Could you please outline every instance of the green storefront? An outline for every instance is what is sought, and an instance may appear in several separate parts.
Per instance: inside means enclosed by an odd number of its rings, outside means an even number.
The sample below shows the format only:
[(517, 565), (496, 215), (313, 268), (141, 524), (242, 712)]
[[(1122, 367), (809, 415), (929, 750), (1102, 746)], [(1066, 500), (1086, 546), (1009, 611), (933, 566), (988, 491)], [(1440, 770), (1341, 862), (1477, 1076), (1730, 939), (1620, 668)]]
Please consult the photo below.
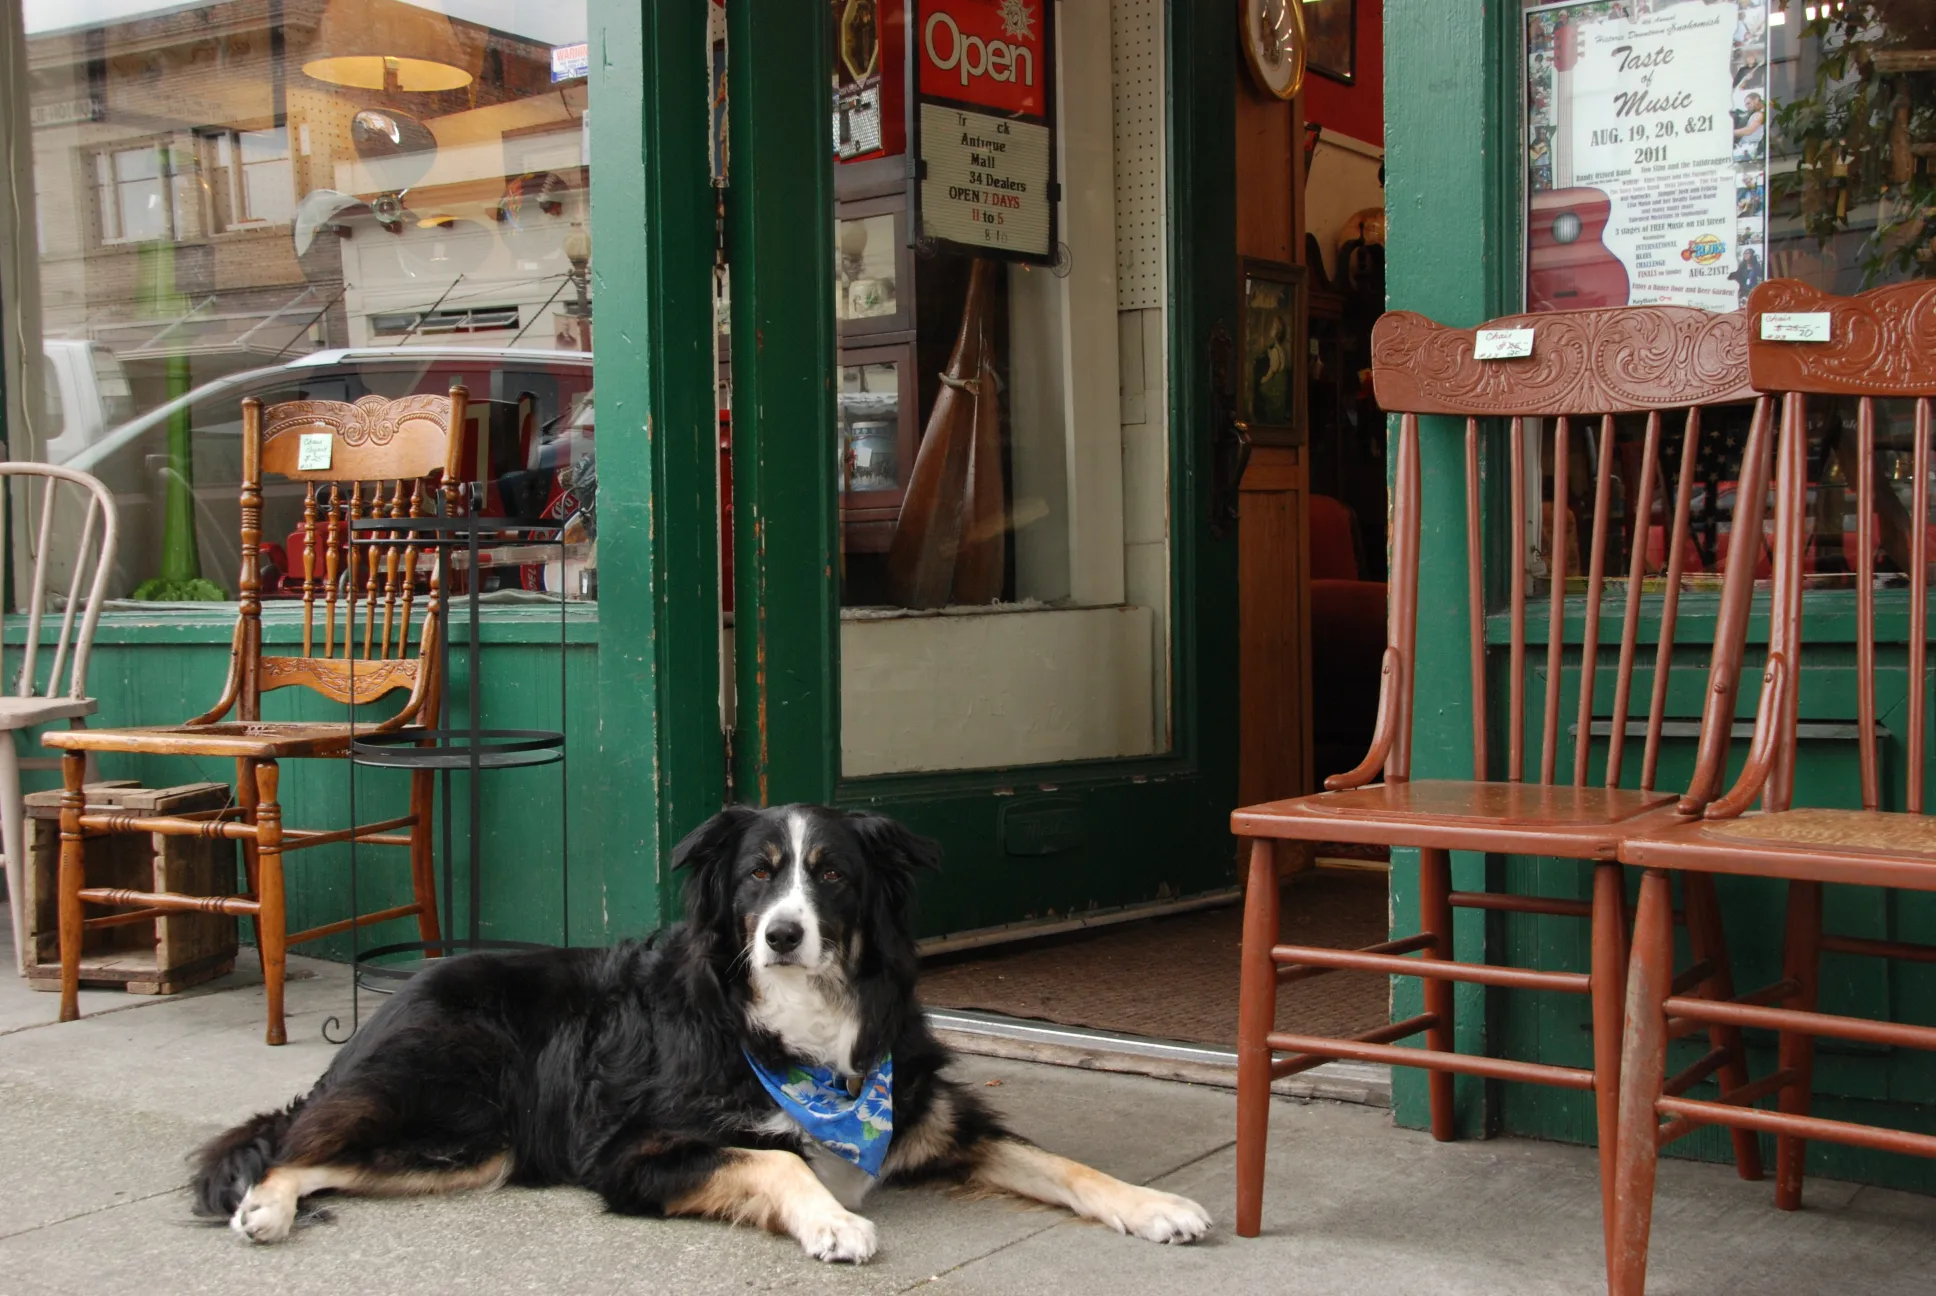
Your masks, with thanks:
[[(978, 329), (989, 360), (955, 389), (999, 393), (1005, 438), (995, 508), (1027, 520), (997, 536), (992, 583), (918, 600), (895, 587), (892, 512), (915, 478), (914, 439), (969, 310), (965, 255), (910, 244), (903, 157), (840, 158), (829, 146), (829, 76), (878, 95), (898, 75), (907, 23), (856, 5), (583, 0), (554, 6), (454, 0), (432, 17), (400, 0), (218, 0), (189, 7), (135, 4), (110, 22), (9, 5), (15, 49), (19, 178), (69, 206), (9, 240), (8, 276), (30, 330), (9, 347), (15, 453), (53, 458), (64, 426), (51, 398), (26, 410), (63, 338), (106, 338), (137, 412), (189, 391), (210, 399), (74, 461), (109, 479), (127, 519), (117, 596), (180, 562), (182, 512), (193, 512), (201, 563), (172, 573), (233, 582), (233, 405), (249, 390), (268, 398), (469, 385), (474, 400), (537, 393), (535, 456), (597, 404), (596, 539), (560, 630), (556, 602), (490, 598), (480, 624), (483, 713), (498, 728), (566, 728), (570, 805), (551, 774), (506, 774), (484, 786), (484, 935), (555, 941), (561, 926), (557, 839), (568, 821), (572, 940), (617, 940), (677, 915), (671, 846), (730, 797), (878, 807), (943, 840), (951, 867), (922, 887), (923, 934), (971, 932), (1229, 890), (1235, 775), (1236, 538), (1211, 516), (1226, 403), (1211, 393), (1211, 343), (1237, 326), (1232, 85), (1240, 65), (1235, 5), (1068, 5), (1052, 25), (1038, 6), (928, 5), (959, 101), (974, 95), (968, 72), (1031, 91), (1000, 128), (1050, 121), (1063, 140), (993, 208), (1021, 221), (1061, 185), (1051, 240), (996, 261)], [(235, 606), (116, 603), (103, 618), (91, 679), (104, 725), (178, 723), (220, 694)], [(320, 847), (290, 863), (291, 928), (341, 918), (351, 899), (344, 851)], [(335, 825), (345, 812), (347, 769), (292, 761), (282, 780), (289, 823)], [(191, 762), (127, 758), (102, 773), (164, 784), (229, 776)], [(265, 699), (264, 720), (334, 717), (338, 705), (288, 689)], [(295, 652), (299, 609), (270, 592), (265, 651)], [(398, 904), (408, 881), (362, 863), (359, 909)], [(358, 813), (386, 815), (403, 788), (362, 772)], [(722, 425), (730, 424), (731, 554), (721, 554)], [(866, 436), (902, 437), (900, 464), (854, 458)], [(219, 384), (254, 365), (281, 376), (265, 388)], [(866, 261), (859, 294), (830, 248)], [(232, 70), (228, 85), (195, 76), (198, 61)], [(367, 82), (341, 72), (348, 56), (372, 59)], [(1006, 33), (972, 37), (962, 24), (1000, 19)], [(412, 934), (378, 926), (363, 946)], [(345, 935), (311, 948), (348, 955)], [(236, 269), (247, 248), (269, 269)]]
[[(1520, 2), (1386, 0), (1389, 304), (1462, 327), (1525, 309), (1525, 8)], [(1490, 695), (1501, 713), (1479, 717), (1471, 712), (1462, 524), (1463, 428), (1426, 419), (1421, 442), (1425, 528), (1421, 577), (1419, 695), (1437, 700), (1419, 711), (1414, 776), (1467, 778), (1474, 724), (1489, 725), (1494, 751), (1504, 748), (1505, 555), (1492, 553), (1488, 578)], [(1797, 804), (1858, 805), (1853, 591), (1810, 587), (1806, 599)], [(1817, 1113), (1926, 1131), (1936, 1126), (1936, 1059), (1907, 1051), (1825, 1043), (1816, 1072)], [(1459, 1048), (1575, 1066), (1592, 1064), (1587, 1005), (1568, 996), (1459, 987)], [(1874, 23), (1879, 46), (1901, 45), (1930, 34), (1924, 7), (1881, 4), (1818, 9), (1777, 2), (1740, 7), (1765, 14), (1774, 74), (1792, 76), (1800, 99), (1821, 89), (1813, 77), (1843, 19)], [(1541, 1087), (1496, 1085), (1460, 1079), (1460, 1114), (1466, 1129), (1591, 1142), (1594, 1110), (1586, 1096)], [(1519, 915), (1469, 914), (1460, 920), (1458, 957), (1575, 970), (1588, 966), (1585, 924)], [(1930, 967), (1830, 955), (1824, 963), (1823, 1010), (1931, 1022)], [(1825, 251), (1820, 229), (1771, 207), (1766, 218), (1769, 246), (1803, 250), (1782, 271), (1848, 292), (1864, 285), (1862, 196), (1854, 191)], [(1778, 973), (1785, 892), (1780, 886), (1723, 883), (1721, 894), (1738, 986), (1764, 985)], [(1831, 932), (1925, 942), (1936, 937), (1936, 909), (1919, 896), (1830, 888), (1826, 921)], [(1878, 716), (1885, 769), (1902, 770), (1908, 590), (1878, 590)], [(1587, 873), (1565, 861), (1454, 854), (1454, 887), (1586, 898)], [(1814, 1143), (1810, 1167), (1838, 1177), (1926, 1189), (1936, 1182), (1923, 1162)], [(1677, 651), (1704, 662), (1713, 634), (1713, 595), (1694, 590), (1682, 599)], [(1416, 875), (1400, 857), (1392, 872), (1395, 928), (1416, 929)], [(1680, 786), (1692, 772), (1693, 726), (1664, 746), (1660, 786)], [(1420, 1075), (1394, 1076), (1400, 1120), (1424, 1123), (1424, 1088)], [(1602, 621), (1599, 698), (1608, 698), (1619, 617)], [(1717, 1161), (1729, 1157), (1725, 1134), (1712, 1128), (1676, 1147)], [(1807, 192), (1816, 153), (1785, 159), (1798, 195)], [(1579, 655), (1574, 647), (1562, 685), (1562, 714), (1573, 714)], [(1750, 636), (1750, 660), (1766, 646), (1766, 588)], [(1584, 632), (1584, 599), (1573, 599), (1565, 617), (1570, 645)], [(1883, 279), (1930, 274), (1929, 262), (1874, 267)], [(1749, 1034), (1757, 1074), (1771, 1066), (1773, 1040)], [(1699, 720), (1699, 697), (1669, 700), (1670, 717)], [(1639, 631), (1644, 644), (1658, 632), (1656, 595)], [(1926, 107), (1928, 84), (1914, 81), (1899, 92)], [(1497, 491), (1506, 460), (1494, 456), (1486, 473)], [(1528, 683), (1537, 697), (1545, 672), (1536, 660)], [(1740, 719), (1752, 720), (1752, 698), (1743, 690)], [(1876, 224), (1873, 189), (1868, 195), (1868, 230)], [(1738, 736), (1730, 776), (1746, 752)]]
[[(44, 195), (38, 233), (12, 226), (4, 250), (10, 447), (25, 457), (60, 435), (42, 391), (56, 338), (114, 336), (140, 403), (157, 406), (201, 380), (172, 340), (203, 334), (223, 373), (336, 349), (403, 347), (434, 327), (510, 350), (579, 285), (596, 304), (598, 416), (595, 594), (558, 613), (500, 600), (478, 625), (490, 724), (569, 730), (570, 785), (494, 783), (484, 800), (486, 935), (552, 941), (560, 930), (557, 837), (568, 820), (573, 941), (614, 940), (677, 914), (671, 845), (730, 797), (877, 807), (942, 840), (951, 863), (920, 890), (923, 935), (960, 934), (1206, 896), (1234, 881), (1226, 818), (1237, 801), (1238, 537), (1229, 525), (1228, 410), (1254, 356), (1229, 354), (1239, 323), (1237, 4), (1127, 0), (1058, 6), (1055, 94), (1033, 114), (1055, 120), (1059, 221), (1040, 255), (1002, 262), (986, 327), (974, 332), (965, 257), (909, 244), (906, 164), (830, 129), (829, 84), (864, 109), (903, 33), (875, 33), (872, 53), (841, 73), (849, 4), (586, 0), (578, 25), (551, 31), (530, 6), (450, 3), (444, 30), (483, 93), (382, 84), (365, 101), (301, 80), (303, 49), (330, 38), (331, 9), (395, 7), (401, 0), (225, 0), (92, 28), (11, 22), (9, 129), (35, 143), (11, 152), (14, 188)], [(1385, 0), (1389, 304), (1463, 326), (1522, 308), (1522, 6), (1502, 0)], [(993, 597), (914, 599), (899, 589), (890, 517), (920, 475), (913, 446), (954, 343), (969, 334), (1000, 358), (1008, 514)], [(1476, 716), (1468, 708), (1460, 455), (1452, 428), (1426, 425), (1424, 559), (1416, 775), (1464, 775)], [(105, 617), (91, 678), (105, 724), (175, 723), (214, 700), (227, 667), (231, 610), (119, 606)], [(1802, 774), (1832, 803), (1854, 786), (1852, 599), (1811, 591)], [(1936, 1067), (1925, 1057), (1824, 1045), (1817, 1110), (1936, 1130)], [(1577, 1065), (1590, 1055), (1584, 1003), (1461, 987), (1459, 1048)], [(1574, 1094), (1461, 1081), (1467, 1129), (1586, 1141), (1591, 1107)], [(349, 110), (371, 105), (431, 122), (448, 166), (400, 186), (356, 170)], [(1547, 919), (1467, 915), (1459, 957), (1583, 968), (1585, 932)], [(1825, 1007), (1929, 1020), (1933, 971), (1829, 959)], [(1554, 861), (1455, 856), (1455, 886), (1584, 896), (1584, 872)], [(1746, 885), (1723, 890), (1743, 983), (1768, 970), (1780, 932), (1780, 894)], [(1936, 940), (1936, 905), (1867, 894), (1831, 899), (1830, 925), (1853, 934)], [(292, 928), (339, 918), (349, 905), (344, 855), (323, 847), (291, 862)], [(292, 825), (341, 823), (348, 770), (321, 764), (286, 771), (283, 799)], [(1905, 590), (1879, 599), (1896, 639), (1880, 670), (1889, 750), (1900, 748)], [(1830, 1174), (1923, 1186), (1922, 1165), (1815, 1145)], [(201, 540), (234, 526), (216, 456), (194, 460)], [(226, 778), (228, 772), (157, 760), (103, 771), (156, 784)], [(227, 106), (198, 70), (198, 49), (254, 86), (262, 101)], [(157, 441), (119, 493), (136, 502), (165, 495)], [(1704, 652), (1712, 608), (1690, 593), (1678, 630), (1688, 653)], [(730, 422), (731, 553), (721, 553), (722, 408)], [(1393, 869), (1393, 926), (1415, 927), (1414, 870)], [(1400, 1120), (1423, 1123), (1423, 1079), (1404, 1072), (1393, 1081)], [(333, 704), (280, 693), (264, 718), (331, 718)], [(360, 908), (398, 903), (408, 883), (364, 871)], [(493, 248), (468, 271), (435, 270), (461, 233)], [(300, 641), (291, 607), (266, 613), (268, 651)], [(597, 251), (584, 267), (546, 220), (573, 222)], [(283, 270), (239, 270), (241, 250), (274, 242)], [(444, 370), (489, 387), (491, 366), (456, 351)], [(1672, 745), (1662, 784), (1686, 776), (1692, 739)], [(363, 257), (422, 246), (389, 278)], [(402, 791), (361, 775), (372, 815)], [(303, 206), (324, 189), (350, 201), (320, 217)], [(848, 227), (872, 220), (894, 233), (847, 241)], [(75, 201), (50, 207), (56, 174)], [(481, 139), (493, 161), (462, 169)], [(955, 558), (990, 537), (957, 535)]]

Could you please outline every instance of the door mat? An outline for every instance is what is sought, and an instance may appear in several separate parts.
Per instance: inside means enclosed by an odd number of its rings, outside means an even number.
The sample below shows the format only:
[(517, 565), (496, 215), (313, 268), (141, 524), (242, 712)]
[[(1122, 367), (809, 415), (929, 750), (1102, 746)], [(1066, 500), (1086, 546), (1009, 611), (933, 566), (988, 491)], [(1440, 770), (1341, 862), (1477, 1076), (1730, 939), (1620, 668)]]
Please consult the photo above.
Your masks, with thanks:
[[(1232, 1046), (1236, 1039), (1242, 906), (1234, 905), (924, 961), (919, 996), (928, 1008), (968, 1009), (1153, 1038)], [(1387, 877), (1375, 872), (1316, 869), (1288, 878), (1281, 889), (1282, 941), (1354, 949), (1388, 939)], [(1389, 980), (1373, 974), (1338, 972), (1279, 989), (1278, 1030), (1349, 1037), (1388, 1021)]]

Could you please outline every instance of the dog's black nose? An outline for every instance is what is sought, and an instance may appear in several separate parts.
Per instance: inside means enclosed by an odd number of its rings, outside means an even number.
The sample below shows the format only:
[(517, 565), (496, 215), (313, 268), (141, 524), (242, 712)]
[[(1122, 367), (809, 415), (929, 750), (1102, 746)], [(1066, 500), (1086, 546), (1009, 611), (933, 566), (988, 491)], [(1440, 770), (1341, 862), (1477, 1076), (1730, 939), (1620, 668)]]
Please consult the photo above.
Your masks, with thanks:
[(785, 919), (769, 923), (766, 931), (765, 940), (774, 951), (783, 954), (791, 953), (799, 947), (803, 939), (804, 931), (802, 924), (795, 920)]

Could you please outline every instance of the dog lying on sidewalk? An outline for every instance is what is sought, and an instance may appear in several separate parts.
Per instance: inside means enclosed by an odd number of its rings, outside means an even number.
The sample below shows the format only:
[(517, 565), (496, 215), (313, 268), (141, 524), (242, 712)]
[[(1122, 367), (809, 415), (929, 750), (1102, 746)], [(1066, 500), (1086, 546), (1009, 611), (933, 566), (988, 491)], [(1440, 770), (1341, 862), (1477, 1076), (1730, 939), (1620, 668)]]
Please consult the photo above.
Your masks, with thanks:
[(1196, 1202), (1124, 1182), (1043, 1150), (1009, 1132), (979, 1096), (940, 1074), (951, 1056), (931, 1034), (915, 999), (916, 961), (909, 911), (915, 871), (938, 864), (938, 847), (882, 815), (790, 806), (726, 809), (676, 847), (674, 867), (686, 871), (686, 921), (649, 939), (613, 947), (470, 955), (439, 963), (409, 983), (342, 1049), (308, 1096), (224, 1132), (199, 1153), (194, 1208), (259, 1244), (286, 1238), (302, 1198), (314, 1193), (424, 1194), (517, 1184), (572, 1184), (595, 1190), (620, 1214), (710, 1216), (787, 1233), (821, 1261), (866, 1262), (878, 1247), (874, 1225), (855, 1211), (875, 1183), (952, 1182), (1048, 1202), (1154, 1242), (1194, 1242), (1211, 1222)]

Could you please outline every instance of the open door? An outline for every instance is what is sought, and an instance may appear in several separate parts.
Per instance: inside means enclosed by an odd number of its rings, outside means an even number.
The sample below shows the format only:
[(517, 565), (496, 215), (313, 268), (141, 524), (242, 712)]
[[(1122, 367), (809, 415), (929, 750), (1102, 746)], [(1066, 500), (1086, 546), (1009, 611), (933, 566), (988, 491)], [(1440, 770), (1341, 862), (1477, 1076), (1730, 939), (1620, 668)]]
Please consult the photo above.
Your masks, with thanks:
[(1182, 902), (1235, 884), (1227, 818), (1237, 795), (1235, 449), (1228, 395), (1237, 372), (1231, 98), (1235, 8), (1124, 0), (1075, 4), (941, 0), (829, 4), (728, 7), (732, 146), (726, 246), (730, 260), (736, 791), (746, 801), (812, 800), (878, 808), (943, 842), (948, 866), (920, 887), (922, 935), (960, 934)]

